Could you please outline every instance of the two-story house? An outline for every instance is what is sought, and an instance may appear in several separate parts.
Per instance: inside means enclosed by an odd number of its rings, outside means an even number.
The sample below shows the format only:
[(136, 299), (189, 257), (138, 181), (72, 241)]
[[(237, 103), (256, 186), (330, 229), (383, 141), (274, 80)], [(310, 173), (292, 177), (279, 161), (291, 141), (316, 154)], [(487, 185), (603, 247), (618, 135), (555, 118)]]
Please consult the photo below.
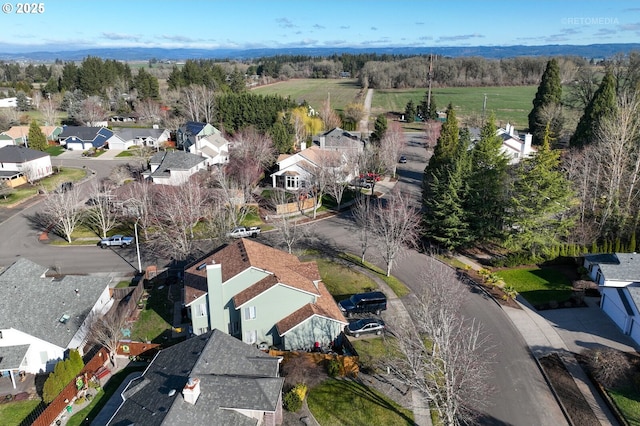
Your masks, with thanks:
[(248, 343), (263, 347), (276, 346), (289, 350), (312, 348), (316, 342), (326, 346), (334, 340), (348, 323), (322, 281), (316, 262), (302, 262), (295, 256), (249, 239), (241, 239), (223, 246), (186, 268), (184, 276), (184, 299), (194, 334), (199, 335), (215, 328), (222, 330)]
[(176, 136), (177, 148), (181, 149), (188, 152), (191, 152), (190, 147), (205, 137), (216, 133), (220, 134), (221, 132), (209, 123), (197, 122), (193, 121), (189, 121), (177, 129)]
[(206, 161), (204, 157), (186, 152), (178, 151), (162, 151), (154, 154), (149, 161), (149, 170), (144, 172), (143, 175), (146, 179), (150, 179), (153, 183), (167, 185), (178, 186), (188, 181), (191, 176), (201, 170), (205, 170), (207, 166)]

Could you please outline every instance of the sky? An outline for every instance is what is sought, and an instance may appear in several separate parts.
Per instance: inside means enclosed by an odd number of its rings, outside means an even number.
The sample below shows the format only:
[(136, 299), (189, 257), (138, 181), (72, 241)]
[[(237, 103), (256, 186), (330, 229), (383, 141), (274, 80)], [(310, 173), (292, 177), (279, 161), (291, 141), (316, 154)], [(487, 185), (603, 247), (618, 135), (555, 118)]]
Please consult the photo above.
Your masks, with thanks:
[(0, 17), (0, 52), (64, 51), (89, 48), (158, 47), (172, 48), (237, 49), (302, 47), (396, 47), (493, 46), (560, 44), (631, 43), (640, 42), (640, 2), (613, 0), (604, 1), (562, 0), (461, 1), (451, 0), (269, 0), (127, 0), (43, 0), (33, 13), (18, 13), (21, 3), (4, 0)]

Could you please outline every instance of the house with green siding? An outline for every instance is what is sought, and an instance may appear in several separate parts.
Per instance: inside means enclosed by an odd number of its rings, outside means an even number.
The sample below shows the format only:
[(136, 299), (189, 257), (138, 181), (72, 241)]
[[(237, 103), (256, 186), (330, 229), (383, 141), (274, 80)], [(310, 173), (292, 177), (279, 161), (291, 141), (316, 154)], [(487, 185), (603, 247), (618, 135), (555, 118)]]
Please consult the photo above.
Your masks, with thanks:
[(191, 321), (192, 331), (196, 336), (214, 329), (222, 330), (246, 343), (264, 347), (274, 346), (288, 350), (311, 349), (317, 342), (324, 346), (329, 344), (340, 334), (347, 322), (322, 281), (316, 262), (302, 262), (295, 256), (249, 239), (240, 239), (220, 247), (187, 267), (184, 274), (184, 303)]

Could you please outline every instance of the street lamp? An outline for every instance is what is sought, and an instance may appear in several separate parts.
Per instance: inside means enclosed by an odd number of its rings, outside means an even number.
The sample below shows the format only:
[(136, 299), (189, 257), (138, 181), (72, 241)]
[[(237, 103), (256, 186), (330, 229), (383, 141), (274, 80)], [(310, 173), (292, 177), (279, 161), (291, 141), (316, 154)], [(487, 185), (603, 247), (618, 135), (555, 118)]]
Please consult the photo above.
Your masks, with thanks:
[(136, 244), (137, 257), (138, 265), (138, 271), (141, 275), (142, 274), (142, 270), (140, 253), (139, 242), (137, 227), (137, 224), (140, 218), (138, 216), (134, 224), (134, 229)]

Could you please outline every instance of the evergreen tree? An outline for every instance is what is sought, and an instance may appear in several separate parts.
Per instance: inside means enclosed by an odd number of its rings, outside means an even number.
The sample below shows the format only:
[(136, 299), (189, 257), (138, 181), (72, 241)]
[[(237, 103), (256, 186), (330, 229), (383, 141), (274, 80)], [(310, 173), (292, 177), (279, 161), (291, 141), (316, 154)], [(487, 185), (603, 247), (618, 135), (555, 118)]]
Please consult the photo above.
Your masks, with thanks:
[(18, 111), (27, 111), (30, 109), (30, 105), (26, 95), (23, 91), (19, 91), (16, 96), (16, 107)]
[(425, 121), (430, 120), (434, 120), (438, 119), (436, 103), (432, 92), (431, 100), (429, 105), (429, 99), (428, 92), (426, 92), (424, 97), (422, 101), (418, 107), (418, 113)]
[(470, 222), (470, 229), (473, 239), (483, 241), (498, 238), (502, 235), (505, 214), (507, 170), (508, 160), (502, 150), (502, 140), (497, 135), (497, 129), (495, 123), (495, 118), (492, 114), (481, 130), (480, 140), (474, 147), (471, 154), (472, 158), (469, 180), (469, 190), (466, 202), (466, 212), (474, 218)]
[(287, 153), (291, 153), (293, 150), (294, 141), (293, 134), (289, 130), (287, 125), (282, 121), (278, 121), (273, 125), (269, 131), (269, 135), (270, 135), (273, 141), (274, 145), (278, 152), (282, 154)]
[(441, 132), (434, 150), (434, 152), (429, 161), (427, 168), (433, 170), (444, 164), (449, 163), (454, 157), (459, 145), (459, 126), (455, 111), (450, 103), (446, 113), (446, 121), (442, 124)]
[(615, 112), (616, 106), (616, 80), (611, 71), (608, 70), (602, 80), (592, 99), (586, 107), (574, 133), (570, 140), (570, 146), (583, 146), (593, 142), (599, 124), (604, 117), (609, 117)]
[(373, 143), (379, 144), (384, 137), (386, 133), (388, 124), (387, 123), (386, 115), (382, 114), (377, 117), (374, 126), (374, 132), (370, 136), (370, 141)]
[(147, 72), (146, 72), (144, 68), (140, 68), (138, 73), (135, 78), (133, 84), (138, 93), (138, 97), (140, 100), (151, 99), (159, 99), (159, 85), (158, 81), (156, 77)]
[(517, 170), (511, 187), (510, 202), (510, 217), (512, 221), (509, 235), (506, 242), (508, 248), (527, 251), (534, 258), (541, 255), (545, 249), (559, 241), (566, 236), (572, 223), (568, 210), (572, 194), (569, 183), (560, 169), (560, 151), (551, 149), (550, 124), (547, 125), (542, 144), (534, 155), (521, 161)]
[(416, 108), (412, 100), (410, 100), (407, 104), (405, 108), (405, 112), (404, 113), (406, 122), (409, 123), (413, 123), (416, 115)]
[[(533, 108), (528, 117), (529, 131), (533, 136), (533, 144), (541, 144), (543, 139), (547, 122), (542, 116), (542, 112), (545, 107), (556, 105), (560, 105), (562, 100), (562, 90), (559, 67), (556, 59), (551, 59), (547, 64), (533, 102)], [(556, 129), (551, 128), (552, 134), (557, 134)]]
[(28, 147), (35, 150), (41, 151), (45, 151), (47, 148), (47, 141), (46, 137), (35, 120), (32, 120), (30, 124), (28, 135)]

